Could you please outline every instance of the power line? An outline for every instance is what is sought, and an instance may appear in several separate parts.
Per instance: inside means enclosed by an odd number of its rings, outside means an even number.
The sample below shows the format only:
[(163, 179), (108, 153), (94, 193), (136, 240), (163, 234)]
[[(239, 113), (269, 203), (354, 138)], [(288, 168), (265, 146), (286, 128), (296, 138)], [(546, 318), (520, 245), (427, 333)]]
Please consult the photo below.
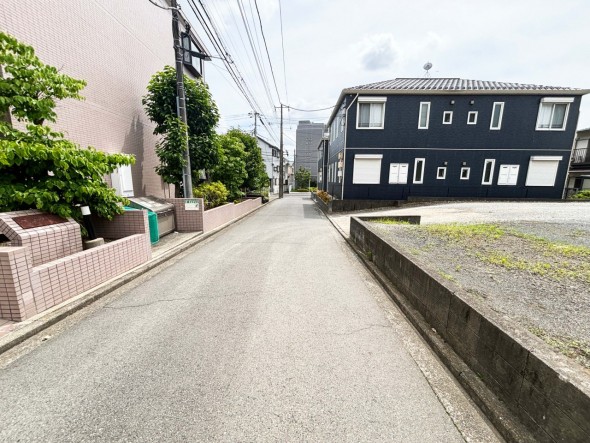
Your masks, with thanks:
[(294, 108), (296, 107), (290, 107), (290, 109), (291, 109), (303, 112), (315, 112), (327, 110), (335, 108), (333, 107), (335, 106), (330, 106), (330, 107), (315, 109), (308, 110), (304, 109)]
[(283, 68), (284, 82), (286, 98), (287, 104), (289, 101), (288, 92), (287, 88), (286, 69), (285, 56), (284, 41), (283, 28), (282, 11), (281, 0), (279, 0), (279, 14), (280, 18), (281, 40), (282, 52)]
[(264, 45), (265, 47), (268, 60), (275, 88), (279, 102), (281, 101), (280, 94), (278, 90), (277, 84), (269, 52), (267, 43), (263, 29), (260, 13), (258, 6), (257, 0), (254, 0), (254, 2), (259, 21), (261, 34), (263, 38)]

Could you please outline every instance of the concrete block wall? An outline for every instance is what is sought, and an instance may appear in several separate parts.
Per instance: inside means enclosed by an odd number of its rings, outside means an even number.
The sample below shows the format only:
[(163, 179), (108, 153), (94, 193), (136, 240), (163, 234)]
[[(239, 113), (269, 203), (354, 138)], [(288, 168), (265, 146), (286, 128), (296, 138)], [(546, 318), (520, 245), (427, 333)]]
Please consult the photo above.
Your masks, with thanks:
[(425, 266), (406, 256), (384, 240), (360, 219), (351, 218), (351, 239), (361, 250), (370, 255), (372, 261), (404, 295), (408, 301), (483, 381), (494, 394), (510, 407), (531, 432), (535, 441), (546, 442), (590, 442), (590, 377), (583, 370), (568, 362), (565, 357), (557, 354), (539, 339), (484, 306), (480, 305), (467, 294), (450, 282), (443, 281), (433, 272), (428, 271)]

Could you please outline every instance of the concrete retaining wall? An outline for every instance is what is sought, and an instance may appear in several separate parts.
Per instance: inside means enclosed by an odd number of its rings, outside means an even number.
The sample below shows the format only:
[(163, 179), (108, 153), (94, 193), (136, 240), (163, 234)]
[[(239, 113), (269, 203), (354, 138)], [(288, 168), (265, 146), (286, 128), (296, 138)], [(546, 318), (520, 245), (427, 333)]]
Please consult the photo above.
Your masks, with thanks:
[[(452, 348), (456, 353), (481, 379), (490, 390), (513, 411), (530, 431), (534, 441), (549, 442), (590, 442), (590, 377), (583, 370), (552, 350), (541, 340), (481, 304), (451, 282), (442, 279), (416, 260), (408, 257), (384, 240), (363, 221), (353, 217), (351, 221), (350, 236), (352, 241), (403, 294), (411, 305)], [(503, 418), (495, 417), (495, 425)]]

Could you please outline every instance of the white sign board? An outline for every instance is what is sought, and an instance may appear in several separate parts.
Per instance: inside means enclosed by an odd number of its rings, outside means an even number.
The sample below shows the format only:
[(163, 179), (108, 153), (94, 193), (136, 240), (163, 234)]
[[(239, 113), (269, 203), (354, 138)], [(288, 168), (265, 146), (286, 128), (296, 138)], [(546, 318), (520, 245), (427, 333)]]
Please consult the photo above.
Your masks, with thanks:
[(196, 211), (200, 210), (199, 203), (199, 199), (186, 199), (185, 202), (185, 210), (188, 211)]

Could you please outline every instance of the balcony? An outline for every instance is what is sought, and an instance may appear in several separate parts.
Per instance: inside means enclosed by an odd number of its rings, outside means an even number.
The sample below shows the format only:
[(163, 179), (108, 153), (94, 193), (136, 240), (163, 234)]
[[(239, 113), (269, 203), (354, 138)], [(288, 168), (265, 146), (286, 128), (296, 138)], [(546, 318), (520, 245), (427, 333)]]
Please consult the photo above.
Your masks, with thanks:
[(574, 149), (573, 152), (571, 163), (572, 166), (590, 165), (590, 150), (587, 145), (584, 147)]

